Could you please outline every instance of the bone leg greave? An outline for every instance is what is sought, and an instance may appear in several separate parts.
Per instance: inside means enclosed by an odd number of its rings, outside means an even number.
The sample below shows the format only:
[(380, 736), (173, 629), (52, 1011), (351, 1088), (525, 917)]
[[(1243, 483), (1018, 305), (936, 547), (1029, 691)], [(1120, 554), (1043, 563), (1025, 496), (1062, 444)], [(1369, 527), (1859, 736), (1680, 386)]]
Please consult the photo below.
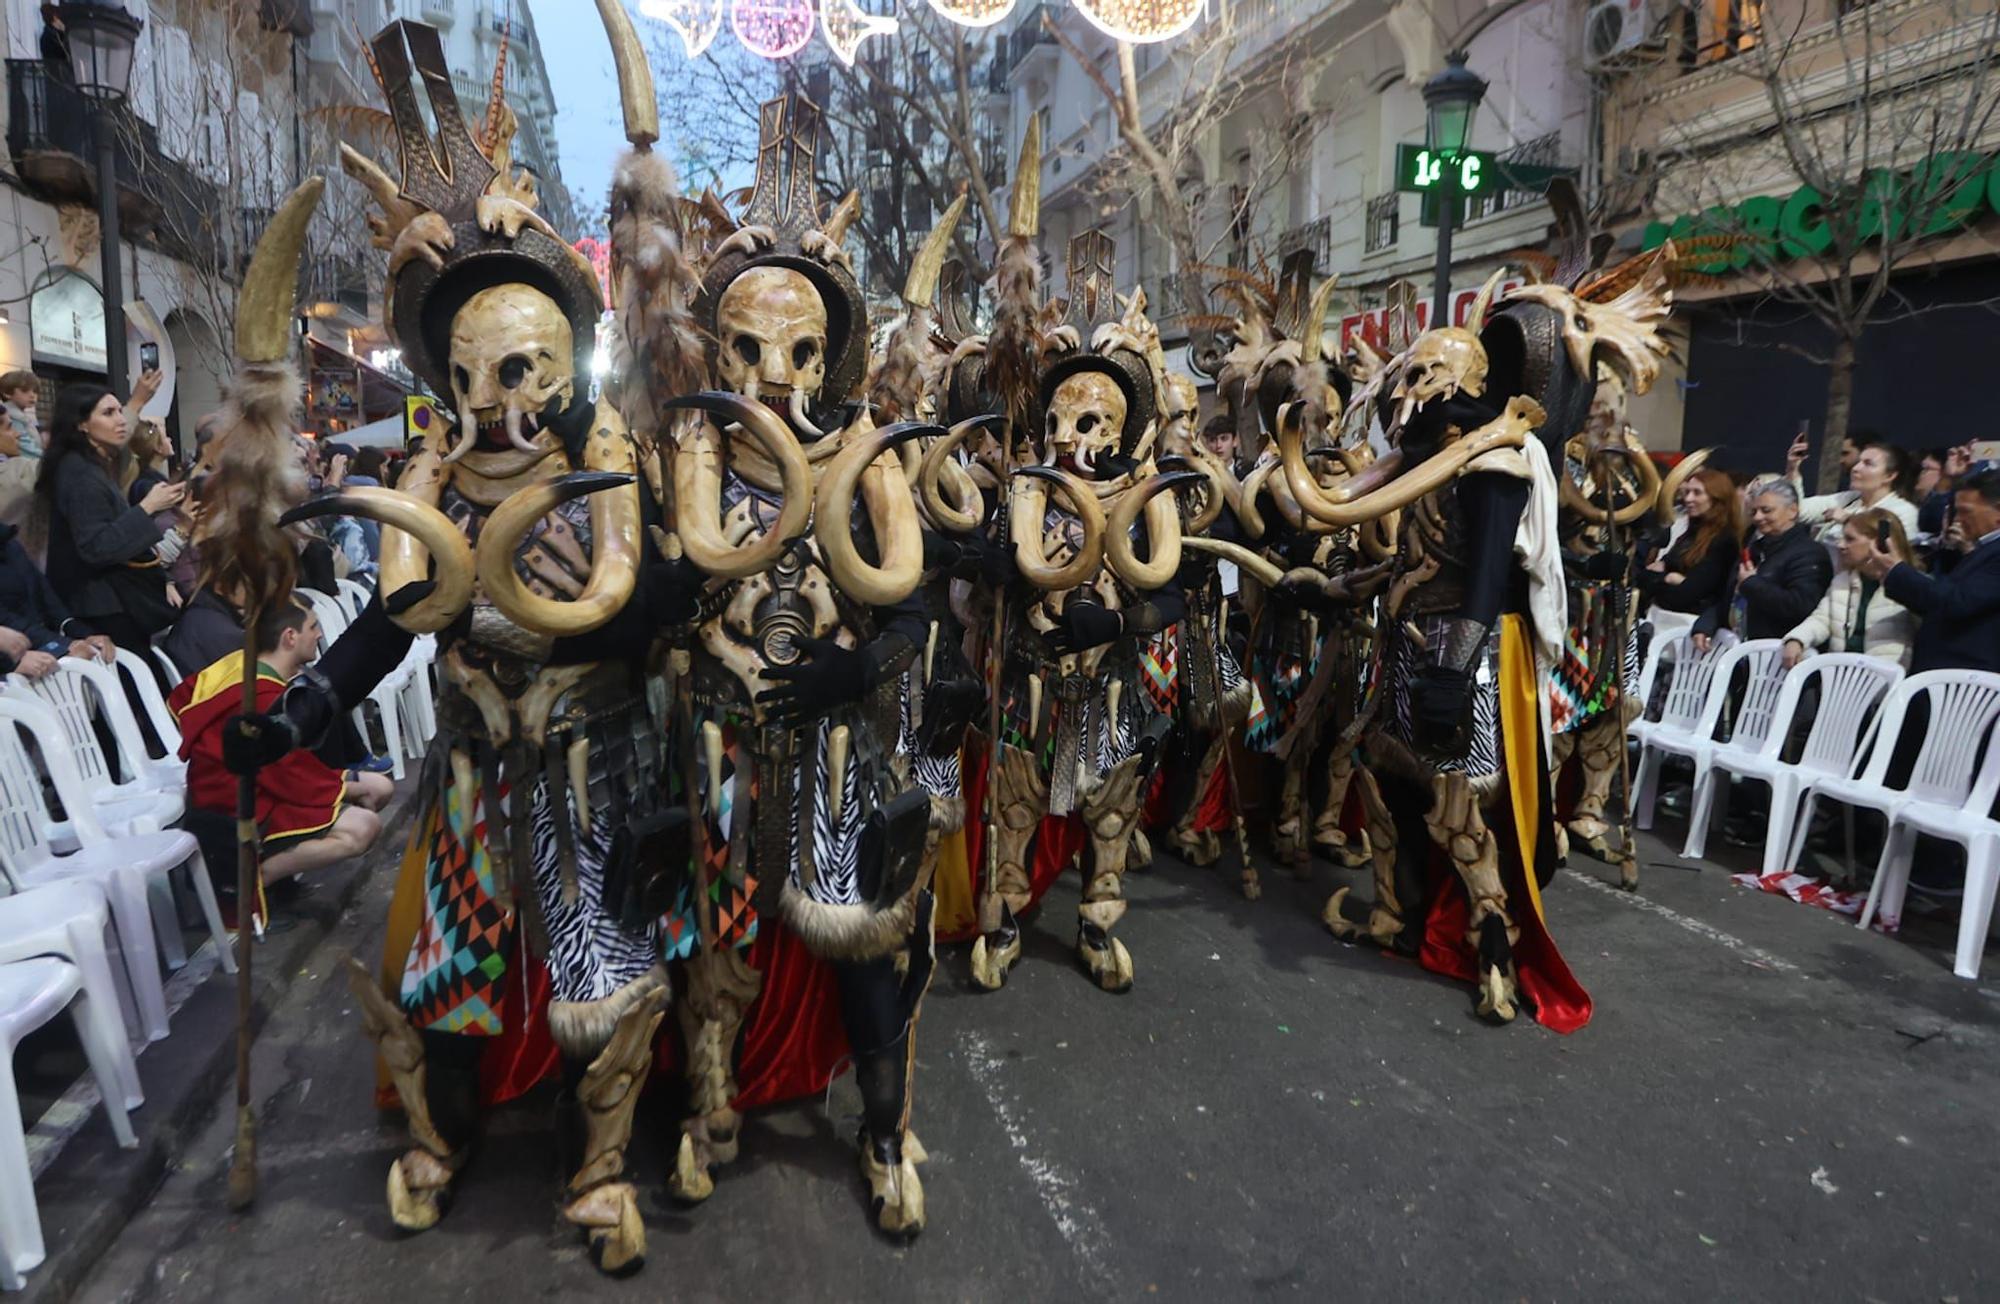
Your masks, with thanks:
[(1496, 1022), (1511, 1022), (1517, 1010), (1518, 996), (1511, 948), (1520, 935), (1507, 911), (1506, 893), (1499, 876), (1497, 839), (1485, 821), (1474, 788), (1465, 775), (1454, 773), (1437, 775), (1433, 781), (1434, 801), (1427, 821), (1433, 841), (1449, 855), (1466, 888), (1469, 902), (1468, 940), (1479, 953), (1479, 1014)]
[(733, 947), (702, 950), (687, 966), (688, 990), (677, 1011), (687, 1049), (690, 1114), (685, 1123), (668, 1189), (675, 1198), (692, 1203), (704, 1200), (714, 1192), (709, 1168), (735, 1159), (740, 1117), (729, 1104), (737, 1094), (734, 1059), (735, 1042), (749, 1008), (761, 990), (762, 978)]
[[(1356, 841), (1351, 843), (1341, 823), (1349, 792), (1358, 771), (1352, 755), (1343, 755), (1330, 761), (1327, 768), (1325, 800), (1315, 820), (1312, 838), (1315, 842), (1330, 849), (1349, 867), (1358, 866), (1371, 858), (1372, 830), (1365, 830)], [(1378, 792), (1376, 802), (1381, 804)]]
[(1047, 809), (1047, 785), (1028, 751), (1001, 743), (990, 776), (996, 813), (994, 891), (982, 907), (982, 936), (975, 941), (971, 959), (972, 978), (984, 990), (998, 990), (1021, 952), (1021, 939), (1016, 916), (1029, 905), (1031, 884), (1027, 859), (1034, 836)]
[[(1554, 735), (1551, 741), (1550, 790), (1552, 794), (1559, 792), (1562, 774), (1570, 759), (1576, 752), (1577, 734), (1573, 731)], [(1558, 860), (1566, 860), (1569, 848), (1568, 842), (1569, 830), (1561, 822), (1555, 825)], [(1583, 797), (1580, 795), (1570, 824), (1575, 824), (1583, 812)], [(1598, 809), (1601, 816), (1601, 805)]]
[(1133, 964), (1124, 944), (1108, 935), (1127, 910), (1121, 887), (1131, 826), (1138, 821), (1143, 786), (1144, 757), (1134, 754), (1096, 780), (1082, 798), (1082, 815), (1092, 841), (1080, 913), (1077, 953), (1095, 981), (1107, 992), (1125, 992), (1133, 983)]
[(1277, 821), (1273, 834), (1273, 849), (1276, 856), (1293, 870), (1294, 874), (1302, 877), (1311, 871), (1305, 815), (1304, 786), (1305, 772), (1308, 761), (1304, 756), (1295, 753), (1283, 763), (1281, 791)]
[(1605, 818), (1615, 778), (1619, 771), (1626, 724), (1637, 715), (1637, 705), (1625, 702), (1616, 710), (1601, 714), (1582, 730), (1575, 746), (1581, 771), (1581, 787), (1568, 828), (1598, 858), (1607, 862), (1621, 861), (1621, 854), (1613, 850), (1607, 838), (1613, 827)]
[(922, 995), (901, 981), (893, 959), (837, 965), (841, 992), (843, 1020), (854, 1055), (857, 1085), (862, 1097), (863, 1117), (859, 1138), (861, 1171), (869, 1186), (872, 1207), (880, 1230), (897, 1236), (913, 1236), (923, 1229), (926, 1213), (924, 1190), (916, 1167), (928, 1157), (908, 1123), (916, 1011)]
[(1404, 905), (1399, 894), (1396, 873), (1399, 846), (1395, 825), (1376, 778), (1370, 770), (1349, 762), (1349, 774), (1359, 787), (1366, 825), (1365, 842), (1373, 868), (1375, 898), (1366, 930), (1345, 918), (1342, 906), (1350, 890), (1344, 886), (1332, 893), (1323, 910), (1323, 921), (1336, 937), (1348, 940), (1364, 936), (1385, 947), (1394, 944), (1406, 928)]
[(395, 1225), (411, 1232), (427, 1230), (440, 1220), (449, 1199), (450, 1182), (464, 1163), (469, 1135), (445, 1136), (455, 1122), (470, 1130), (472, 1108), (476, 1105), (476, 1057), (470, 1067), (475, 1089), (471, 1099), (448, 1112), (465, 1115), (448, 1121), (433, 1117), (432, 1100), (434, 1084), (440, 1099), (459, 1103), (462, 1066), (440, 1067), (439, 1082), (433, 1084), (426, 1039), (411, 1027), (401, 1010), (389, 1001), (367, 969), (351, 956), (346, 961), (350, 987), (360, 1007), (366, 1032), (387, 1068), (404, 1110), (415, 1146), (393, 1163), (387, 1179), (387, 1200)]
[(644, 1263), (645, 1235), (634, 1186), (621, 1178), (635, 1110), (652, 1064), (654, 1039), (663, 1017), (669, 994), (664, 986), (654, 986), (620, 1015), (607, 1044), (590, 1064), (576, 1091), (585, 1126), (584, 1162), (568, 1184), (564, 1217), (587, 1233), (592, 1256), (601, 1270), (613, 1275), (635, 1271)]
[(1221, 858), (1222, 844), (1220, 836), (1215, 831), (1200, 831), (1195, 828), (1204, 798), (1223, 760), (1227, 737), (1219, 733), (1212, 740), (1204, 756), (1195, 780), (1187, 809), (1173, 828), (1171, 838), (1175, 847), (1190, 864), (1205, 868), (1213, 865)]

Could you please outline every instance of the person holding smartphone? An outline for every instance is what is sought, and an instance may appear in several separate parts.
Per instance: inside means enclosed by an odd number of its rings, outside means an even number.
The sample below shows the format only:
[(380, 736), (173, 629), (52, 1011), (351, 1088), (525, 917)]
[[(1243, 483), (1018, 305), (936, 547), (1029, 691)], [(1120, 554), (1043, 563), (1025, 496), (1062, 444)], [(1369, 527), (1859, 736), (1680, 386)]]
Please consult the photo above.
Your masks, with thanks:
[(1819, 651), (1856, 652), (1888, 659), (1907, 669), (1916, 633), (1916, 616), (1881, 589), (1880, 581), (1865, 572), (1864, 565), (1879, 543), (1904, 564), (1920, 565), (1899, 520), (1891, 513), (1875, 508), (1850, 517), (1843, 527), (1842, 542), (1837, 554), (1840, 569), (1814, 612), (1785, 635), (1783, 661), (1788, 668)]
[[(1741, 604), (1738, 634), (1746, 640), (1784, 637), (1816, 608), (1832, 582), (1832, 557), (1800, 519), (1800, 497), (1794, 484), (1787, 480), (1772, 480), (1759, 487), (1751, 502), (1751, 520), (1755, 535), (1738, 567), (1735, 593)], [(1712, 615), (1696, 623), (1697, 638), (1715, 633), (1720, 624)]]

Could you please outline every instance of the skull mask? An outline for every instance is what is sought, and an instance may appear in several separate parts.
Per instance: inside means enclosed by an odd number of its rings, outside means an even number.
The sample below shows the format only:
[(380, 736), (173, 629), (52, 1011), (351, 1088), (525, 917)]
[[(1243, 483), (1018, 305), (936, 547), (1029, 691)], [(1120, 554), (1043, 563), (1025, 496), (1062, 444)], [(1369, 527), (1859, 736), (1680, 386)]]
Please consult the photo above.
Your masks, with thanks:
[(828, 312), (820, 292), (803, 273), (783, 267), (753, 267), (734, 279), (724, 291), (717, 306), (718, 369), (728, 386), (748, 399), (759, 400), (789, 415), (796, 430), (812, 438), (823, 433), (806, 416), (807, 403), (817, 396), (825, 380), (827, 362)]
[(475, 436), (496, 445), (504, 431), (506, 442), (526, 452), (540, 452), (528, 437), (541, 429), (547, 417), (568, 407), (575, 394), (574, 334), (568, 318), (549, 296), (527, 284), (511, 283), (482, 290), (465, 303), (453, 319), (450, 347), (452, 389), (459, 416), (461, 443)]
[(1053, 466), (1067, 459), (1081, 475), (1096, 475), (1096, 463), (1107, 452), (1116, 452), (1120, 448), (1128, 411), (1127, 395), (1113, 378), (1099, 371), (1082, 371), (1059, 382), (1048, 404), (1044, 452), (1044, 462)]
[(1428, 331), (1418, 337), (1406, 356), (1390, 396), (1397, 402), (1395, 425), (1401, 430), (1416, 412), (1434, 400), (1460, 393), (1476, 397), (1483, 393), (1488, 367), (1487, 353), (1477, 336), (1462, 328), (1448, 327)]

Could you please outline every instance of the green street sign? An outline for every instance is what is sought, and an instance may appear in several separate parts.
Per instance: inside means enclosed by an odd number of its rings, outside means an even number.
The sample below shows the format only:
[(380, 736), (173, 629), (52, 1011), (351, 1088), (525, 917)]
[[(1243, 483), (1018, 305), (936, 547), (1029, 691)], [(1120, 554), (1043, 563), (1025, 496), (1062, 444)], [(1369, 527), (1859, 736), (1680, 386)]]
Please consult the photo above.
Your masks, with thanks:
[(1396, 190), (1424, 194), (1438, 193), (1450, 187), (1463, 196), (1481, 194), (1492, 187), (1495, 162), (1494, 155), (1477, 151), (1444, 152), (1413, 144), (1398, 144)]

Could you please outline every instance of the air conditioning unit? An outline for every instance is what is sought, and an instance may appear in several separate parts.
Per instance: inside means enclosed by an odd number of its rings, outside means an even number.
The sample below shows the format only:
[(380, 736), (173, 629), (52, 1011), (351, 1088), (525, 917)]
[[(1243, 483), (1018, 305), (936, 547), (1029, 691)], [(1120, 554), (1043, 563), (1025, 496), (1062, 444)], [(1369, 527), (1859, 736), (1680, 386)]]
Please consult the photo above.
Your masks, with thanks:
[(1622, 66), (1620, 58), (1646, 42), (1650, 26), (1646, 0), (1602, 0), (1586, 11), (1585, 22), (1583, 65), (1588, 72), (1610, 71)]

